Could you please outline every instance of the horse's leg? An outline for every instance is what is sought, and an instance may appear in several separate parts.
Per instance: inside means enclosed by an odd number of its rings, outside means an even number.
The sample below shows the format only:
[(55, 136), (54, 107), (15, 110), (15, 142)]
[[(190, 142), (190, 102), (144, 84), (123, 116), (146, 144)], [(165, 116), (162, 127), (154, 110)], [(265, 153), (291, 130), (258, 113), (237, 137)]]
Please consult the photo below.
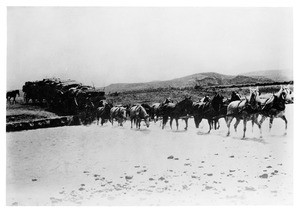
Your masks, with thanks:
[[(254, 123), (258, 125), (260, 132), (260, 138), (262, 138), (262, 132), (261, 125), (258, 121), (258, 115), (255, 115), (253, 119), (252, 120), (253, 124), (252, 122), (252, 126)], [(252, 133), (253, 131), (253, 125), (252, 127)]]
[(97, 125), (99, 125), (99, 118), (100, 118), (98, 114), (97, 114), (96, 118), (97, 116)]
[(198, 118), (195, 114), (194, 117), (194, 121), (196, 128), (199, 128), (199, 124), (196, 122), (198, 122)]
[(201, 118), (200, 116), (197, 122), (198, 127), (199, 127), (202, 120), (202, 116)]
[(234, 117), (230, 116), (228, 116), (226, 122), (227, 128), (228, 126), (228, 131), (227, 136), (231, 135), (230, 134), (230, 125)]
[(242, 119), (236, 118), (236, 121), (234, 125), (235, 132), (237, 132), (237, 127), (241, 120)]
[(105, 122), (105, 119), (103, 118), (101, 118), (101, 125), (102, 127)]
[(214, 122), (214, 129), (217, 130), (218, 119), (215, 119)]
[(185, 118), (185, 121), (186, 125), (185, 130), (187, 130), (188, 126), (188, 118)]
[(168, 118), (169, 117), (163, 116), (162, 124), (162, 128), (163, 130), (167, 122)]
[(258, 123), (257, 118), (258, 120), (258, 114), (254, 114), (251, 116), (252, 126), (252, 134), (254, 130), (254, 124), (255, 122), (258, 126), (260, 125), (256, 123)]
[(209, 129), (208, 133), (210, 133), (213, 123), (214, 122), (210, 119), (207, 119), (209, 125)]
[(272, 125), (274, 118), (274, 116), (270, 116), (269, 125), (269, 132), (271, 132)]
[(261, 120), (260, 119), (259, 123), (261, 127), (263, 123), (267, 117), (267, 116), (262, 115)]
[(178, 118), (175, 118), (177, 130), (178, 132), (178, 126), (179, 126), (178, 122)]
[(132, 118), (130, 119), (131, 123), (131, 127), (132, 129), (132, 124), (133, 120)]
[(245, 135), (247, 122), (247, 118), (245, 116), (243, 119), (244, 128), (243, 129), (243, 139), (245, 139)]
[(253, 114), (251, 118), (252, 128), (252, 134), (254, 130), (254, 116)]
[(172, 130), (172, 127), (173, 117), (170, 117), (170, 127)]
[(287, 124), (288, 122), (285, 116), (286, 115), (283, 115), (279, 117), (285, 121), (285, 131), (284, 135), (288, 134), (287, 133)]

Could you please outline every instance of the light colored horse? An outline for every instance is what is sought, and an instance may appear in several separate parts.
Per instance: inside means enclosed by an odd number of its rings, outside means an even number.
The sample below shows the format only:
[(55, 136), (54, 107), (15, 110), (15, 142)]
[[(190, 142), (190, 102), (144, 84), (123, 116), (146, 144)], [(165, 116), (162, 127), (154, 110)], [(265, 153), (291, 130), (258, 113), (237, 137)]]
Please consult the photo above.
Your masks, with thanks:
[(110, 120), (113, 126), (113, 122), (115, 118), (117, 120), (119, 125), (122, 126), (123, 126), (123, 122), (126, 121), (126, 108), (122, 106), (115, 106), (110, 109)]
[(144, 107), (140, 105), (134, 105), (136, 106), (132, 106), (129, 110), (131, 123), (131, 129), (132, 127), (133, 121), (136, 125), (137, 126), (135, 127), (140, 129), (141, 122), (142, 118), (145, 122), (147, 127), (148, 128), (150, 124), (150, 118), (146, 111)]
[[(265, 100), (262, 104), (263, 105), (260, 114), (262, 117), (260, 121), (259, 122), (260, 126), (264, 122), (266, 118), (270, 117), (269, 126), (269, 132), (271, 129), (274, 118), (281, 118), (285, 123), (285, 135), (287, 132), (287, 120), (285, 116), (285, 104), (288, 103), (293, 103), (294, 100), (293, 93), (291, 90), (289, 85), (287, 86), (282, 86), (281, 84), (281, 87), (279, 91), (275, 94), (274, 94), (269, 98)], [(257, 117), (255, 118), (258, 118), (258, 114)]]
[[(259, 92), (258, 87), (255, 89), (250, 88), (250, 94), (248, 98), (230, 102), (227, 108), (226, 121), (226, 122), (228, 129), (227, 137), (228, 136), (230, 135), (230, 125), (233, 119), (236, 118), (236, 122), (234, 126), (235, 131), (237, 130), (237, 126), (242, 119), (244, 124), (243, 133), (243, 139), (245, 138), (246, 126), (248, 121), (253, 120), (253, 114), (257, 114), (259, 111), (261, 103), (259, 95)], [(261, 126), (255, 118), (255, 122), (258, 126), (260, 130), (260, 136), (262, 136), (261, 127)]]

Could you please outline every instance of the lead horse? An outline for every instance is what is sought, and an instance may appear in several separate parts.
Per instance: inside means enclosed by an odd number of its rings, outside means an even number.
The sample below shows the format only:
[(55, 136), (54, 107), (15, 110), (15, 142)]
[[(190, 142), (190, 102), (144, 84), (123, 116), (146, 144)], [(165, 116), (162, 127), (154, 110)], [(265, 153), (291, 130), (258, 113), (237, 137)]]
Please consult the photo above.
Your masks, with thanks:
[[(259, 114), (263, 117), (261, 119), (259, 122), (260, 126), (264, 122), (266, 118), (270, 117), (269, 126), (269, 132), (271, 129), (274, 118), (281, 118), (285, 123), (285, 135), (287, 132), (287, 124), (288, 122), (285, 116), (285, 108), (286, 108), (285, 104), (293, 103), (294, 99), (293, 98), (292, 92), (289, 86), (282, 86), (281, 84), (280, 90), (275, 94), (274, 94), (269, 98), (262, 102), (262, 108)], [(258, 115), (254, 118), (258, 119)]]
[(192, 106), (193, 102), (191, 99), (191, 97), (186, 97), (185, 99), (177, 103), (176, 104), (171, 102), (163, 104), (161, 108), (161, 112), (163, 119), (162, 128), (163, 130), (170, 116), (170, 126), (172, 130), (172, 124), (174, 118), (176, 122), (177, 131), (178, 129), (178, 120), (179, 118), (183, 118), (185, 120), (186, 126), (184, 129), (187, 130), (188, 126), (188, 115), (191, 115), (192, 111)]
[[(243, 138), (244, 140), (245, 136), (247, 121), (252, 120), (253, 116), (253, 114), (258, 114), (261, 104), (258, 88), (254, 89), (250, 89), (250, 94), (248, 98), (230, 102), (227, 108), (226, 121), (226, 122), (228, 129), (227, 137), (228, 136), (230, 135), (230, 125), (233, 119), (236, 118), (236, 122), (234, 126), (235, 131), (237, 130), (237, 126), (242, 119), (244, 124), (243, 133)], [(260, 130), (260, 135), (262, 138), (261, 126), (259, 122), (255, 118), (255, 122), (258, 126)]]

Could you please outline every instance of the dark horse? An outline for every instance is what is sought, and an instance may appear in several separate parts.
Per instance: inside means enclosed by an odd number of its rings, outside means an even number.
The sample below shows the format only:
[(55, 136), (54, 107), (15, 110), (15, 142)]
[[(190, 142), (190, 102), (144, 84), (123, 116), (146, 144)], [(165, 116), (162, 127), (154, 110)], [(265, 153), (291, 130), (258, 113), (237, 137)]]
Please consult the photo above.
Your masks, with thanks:
[(211, 100), (199, 102), (200, 103), (194, 103), (193, 108), (193, 114), (196, 127), (197, 128), (199, 128), (199, 124), (201, 123), (202, 119), (208, 119), (209, 129), (208, 133), (210, 132), (212, 127), (213, 123), (215, 123), (215, 129), (216, 127), (216, 122), (217, 124), (219, 118), (217, 117), (219, 116), (224, 103), (223, 102), (223, 96), (219, 94), (216, 94)]
[(99, 105), (100, 107), (97, 108), (97, 125), (99, 125), (99, 120), (101, 117), (101, 125), (102, 125), (108, 120), (110, 120), (110, 111), (113, 106), (112, 104), (107, 102), (104, 100), (102, 100)]
[(6, 95), (6, 98), (9, 103), (11, 103), (11, 99), (12, 97), (13, 101), (12, 103), (16, 103), (16, 97), (17, 95), (20, 96), (19, 90), (14, 90), (12, 91), (8, 91)]
[(184, 117), (183, 119), (185, 120), (186, 126), (184, 129), (187, 130), (188, 126), (188, 115), (191, 115), (192, 111), (192, 107), (193, 101), (192, 103), (191, 97), (186, 97), (185, 99), (178, 103), (175, 103), (177, 104), (171, 102), (163, 104), (161, 108), (161, 112), (163, 119), (162, 128), (163, 130), (170, 116), (170, 126), (172, 130), (172, 124), (174, 118), (176, 121), (177, 131), (178, 129), (178, 119)]

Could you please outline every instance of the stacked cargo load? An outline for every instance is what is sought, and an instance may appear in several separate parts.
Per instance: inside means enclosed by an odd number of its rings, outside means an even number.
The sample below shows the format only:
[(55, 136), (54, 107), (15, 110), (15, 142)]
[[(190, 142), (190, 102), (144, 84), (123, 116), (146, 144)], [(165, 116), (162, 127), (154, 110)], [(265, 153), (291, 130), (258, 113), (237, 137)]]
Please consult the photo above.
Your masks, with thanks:
[(101, 90), (98, 90), (91, 86), (84, 85), (73, 80), (62, 80), (58, 78), (48, 78), (38, 81), (32, 81), (26, 82), (22, 89), (24, 93), (24, 101), (27, 103), (31, 102), (34, 103), (46, 104), (48, 108), (62, 115), (68, 115), (91, 116), (90, 118), (94, 117), (93, 113), (94, 114), (97, 108), (100, 101), (101, 100), (105, 99), (105, 92)]

